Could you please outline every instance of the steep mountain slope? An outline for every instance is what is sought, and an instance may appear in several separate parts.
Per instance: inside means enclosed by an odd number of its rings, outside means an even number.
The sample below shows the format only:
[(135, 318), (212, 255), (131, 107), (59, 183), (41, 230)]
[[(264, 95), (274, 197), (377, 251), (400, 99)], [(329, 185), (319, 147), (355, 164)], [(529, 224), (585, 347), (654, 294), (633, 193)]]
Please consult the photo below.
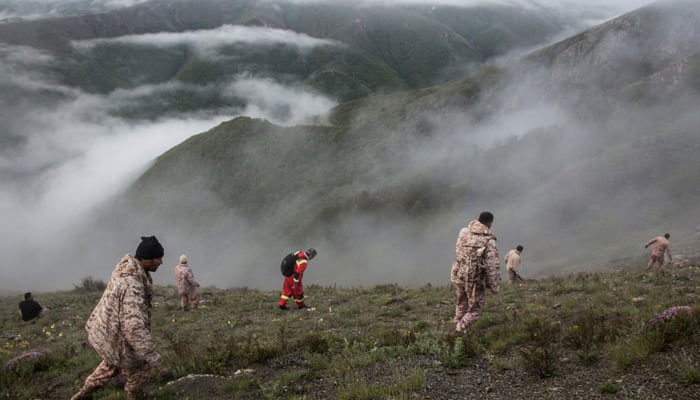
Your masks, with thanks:
[[(425, 89), (356, 101), (338, 106), (329, 119), (334, 126), (279, 128), (265, 122), (241, 118), (194, 137), (162, 156), (138, 181), (128, 196), (138, 207), (169, 218), (190, 213), (197, 195), (188, 203), (167, 188), (175, 185), (214, 201), (196, 209), (206, 218), (185, 218), (183, 223), (206, 231), (207, 225), (230, 213), (255, 222), (249, 236), (283, 241), (292, 238), (323, 238), (338, 246), (332, 253), (342, 258), (349, 242), (361, 246), (383, 238), (387, 246), (412, 240), (426, 240), (424, 247), (407, 250), (395, 260), (399, 264), (426, 252), (441, 264), (449, 264), (449, 246), (427, 247), (428, 243), (451, 242), (463, 219), (488, 206), (499, 215), (498, 232), (508, 246), (517, 242), (534, 244), (529, 254), (539, 271), (569, 263), (579, 257), (590, 257), (590, 248), (596, 248), (595, 257), (637, 247), (637, 242), (659, 229), (689, 230), (696, 225), (700, 199), (697, 152), (700, 147), (700, 118), (693, 110), (699, 87), (671, 85), (653, 101), (627, 103), (629, 85), (644, 86), (663, 78), (697, 82), (696, 68), (673, 69), (674, 62), (683, 62), (691, 44), (685, 35), (675, 40), (658, 41), (659, 26), (666, 26), (670, 15), (694, 15), (700, 6), (677, 0), (648, 7), (529, 56), (528, 61), (512, 70), (487, 69), (472, 77)], [(616, 26), (617, 38), (631, 37), (631, 49), (644, 43), (644, 53), (637, 51), (622, 55), (580, 57), (582, 65), (552, 60), (568, 60), (572, 42), (608, 31)], [(592, 94), (580, 91), (564, 96), (561, 91), (582, 76), (609, 79), (596, 74), (600, 71), (631, 71)], [(561, 83), (544, 90), (528, 81), (532, 60), (546, 64), (537, 74)], [(586, 50), (588, 54), (607, 55), (610, 47), (604, 39)], [(675, 32), (693, 31), (693, 19), (683, 18), (688, 26), (673, 24)], [(530, 101), (548, 98), (540, 112)], [(647, 58), (665, 48), (668, 56)], [(642, 21), (624, 29), (629, 20)], [(623, 40), (616, 48), (626, 48)]]
[(700, 9), (698, 2), (690, 0), (670, 0), (652, 4), (531, 54), (527, 59), (537, 64), (543, 64), (549, 67), (553, 83), (581, 88), (591, 85), (604, 90), (619, 88), (656, 73), (674, 63), (696, 54), (700, 51)]
[[(224, 83), (241, 74), (251, 74), (306, 82), (323, 93), (344, 100), (363, 97), (376, 92), (425, 86), (462, 75), (465, 69), (517, 47), (530, 46), (540, 43), (565, 28), (563, 18), (549, 14), (544, 18), (534, 10), (513, 6), (439, 7), (428, 12), (425, 7), (403, 6), (388, 7), (333, 4), (304, 4), (260, 2), (253, 0), (223, 1), (154, 0), (105, 13), (34, 21), (0, 24), (0, 41), (12, 46), (28, 46), (49, 50), (60, 62), (51, 69), (65, 84), (93, 92), (106, 93), (115, 89), (167, 82), (183, 82), (201, 85)], [(186, 45), (170, 46), (143, 43), (135, 44), (108, 40), (130, 35), (215, 29), (227, 24), (264, 27), (297, 32), (318, 38), (333, 40), (344, 45), (315, 47), (306, 52), (292, 45), (228, 44), (219, 47), (219, 57), (205, 56)], [(96, 39), (102, 40), (89, 46), (76, 47), (75, 43), (87, 43)], [(494, 37), (493, 29), (498, 29), (498, 38)]]

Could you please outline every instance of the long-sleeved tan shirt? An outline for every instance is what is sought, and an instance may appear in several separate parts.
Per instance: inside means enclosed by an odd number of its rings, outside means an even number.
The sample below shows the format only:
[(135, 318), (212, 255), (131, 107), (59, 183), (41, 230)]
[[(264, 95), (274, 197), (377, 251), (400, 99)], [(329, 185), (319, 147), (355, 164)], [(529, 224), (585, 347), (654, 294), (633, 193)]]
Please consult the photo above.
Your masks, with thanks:
[(520, 264), (520, 254), (521, 253), (514, 249), (508, 252), (505, 256), (504, 260), (507, 269), (516, 272), (518, 271)]

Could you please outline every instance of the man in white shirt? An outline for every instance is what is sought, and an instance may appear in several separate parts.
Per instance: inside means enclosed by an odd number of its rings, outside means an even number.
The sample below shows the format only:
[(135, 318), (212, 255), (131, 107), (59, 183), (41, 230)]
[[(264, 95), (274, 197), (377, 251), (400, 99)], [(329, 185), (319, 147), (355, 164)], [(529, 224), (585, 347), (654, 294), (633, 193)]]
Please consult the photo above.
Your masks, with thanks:
[(520, 256), (524, 248), (520, 244), (514, 250), (510, 250), (505, 256), (504, 260), (509, 274), (509, 278), (508, 283), (510, 285), (514, 283), (519, 277), (517, 273), (520, 265)]

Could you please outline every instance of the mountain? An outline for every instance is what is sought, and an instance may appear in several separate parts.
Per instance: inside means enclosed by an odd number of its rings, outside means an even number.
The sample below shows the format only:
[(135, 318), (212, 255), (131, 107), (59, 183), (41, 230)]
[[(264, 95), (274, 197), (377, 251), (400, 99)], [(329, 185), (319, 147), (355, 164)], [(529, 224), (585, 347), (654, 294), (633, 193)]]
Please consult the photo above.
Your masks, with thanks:
[[(158, 158), (121, 201), (203, 234), (211, 224), (230, 214), (250, 223), (246, 229), (251, 240), (286, 241), (303, 238), (329, 241), (333, 256), (347, 257), (348, 246), (362, 248), (381, 241), (388, 248), (403, 248), (393, 262), (417, 263), (416, 258), (427, 257), (446, 265), (450, 263), (449, 244), (464, 221), (486, 207), (496, 211), (498, 235), (509, 245), (534, 243), (528, 255), (539, 271), (575, 269), (576, 262), (631, 249), (659, 229), (690, 233), (700, 212), (700, 165), (696, 156), (700, 143), (700, 119), (692, 106), (698, 100), (698, 68), (690, 33), (659, 40), (675, 32), (694, 32), (700, 4), (673, 0), (646, 7), (531, 54), (511, 68), (487, 68), (474, 75), (433, 87), (342, 103), (315, 126), (279, 127), (261, 120), (239, 118), (191, 138)], [(571, 90), (590, 80), (601, 83), (595, 90)], [(410, 241), (425, 241), (421, 248), (404, 248)], [(653, 85), (680, 80), (687, 84), (664, 84), (664, 92)], [(645, 92), (643, 101), (630, 91)], [(363, 256), (348, 259), (369, 261)], [(398, 271), (396, 279), (407, 278)], [(536, 74), (532, 64), (540, 63)]]
[[(563, 17), (537, 9), (514, 6), (487, 5), (470, 7), (382, 6), (356, 6), (348, 4), (301, 4), (278, 2), (206, 0), (194, 2), (186, 0), (153, 0), (103, 13), (0, 24), (0, 42), (14, 46), (27, 46), (47, 51), (58, 60), (49, 70), (63, 84), (93, 93), (108, 93), (119, 88), (132, 88), (142, 85), (176, 82), (201, 86), (222, 85), (241, 75), (269, 77), (283, 81), (302, 81), (326, 95), (343, 100), (359, 98), (374, 93), (427, 86), (463, 75), (469, 69), (515, 48), (537, 45), (567, 28), (569, 22)], [(161, 45), (155, 37), (143, 36), (140, 42), (119, 39), (159, 33), (210, 32), (229, 25), (277, 29), (326, 40), (333, 44), (302, 49), (291, 41), (271, 43), (229, 41), (216, 48), (217, 55), (204, 54), (185, 42)], [(214, 90), (209, 98), (198, 100), (192, 89), (166, 98), (150, 98), (150, 103), (169, 102), (165, 108), (177, 112), (238, 104)], [(147, 107), (146, 115), (160, 112)], [(180, 99), (191, 96), (189, 105)]]
[(618, 89), (646, 78), (682, 60), (700, 53), (700, 14), (697, 2), (686, 0), (673, 0), (654, 3), (610, 21), (580, 34), (533, 53), (526, 59), (538, 65), (547, 65), (553, 83), (579, 89), (583, 87), (592, 85), (603, 90)]

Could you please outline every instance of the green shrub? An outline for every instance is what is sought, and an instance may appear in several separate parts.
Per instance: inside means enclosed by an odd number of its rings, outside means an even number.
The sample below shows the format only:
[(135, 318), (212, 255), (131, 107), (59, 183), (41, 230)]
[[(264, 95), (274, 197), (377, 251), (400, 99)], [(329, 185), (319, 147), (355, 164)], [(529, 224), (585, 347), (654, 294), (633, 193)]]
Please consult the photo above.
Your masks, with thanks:
[(103, 292), (106, 288), (106, 284), (104, 281), (95, 279), (90, 276), (88, 276), (81, 279), (80, 283), (74, 286), (75, 290), (79, 291), (90, 292)]
[(553, 376), (555, 372), (556, 350), (554, 346), (559, 336), (560, 328), (558, 324), (548, 319), (537, 317), (525, 322), (524, 330), (526, 337), (526, 343), (524, 347), (520, 349), (521, 362), (525, 369), (532, 372), (541, 378)]
[(361, 372), (355, 372), (349, 375), (347, 381), (342, 384), (338, 390), (337, 398), (341, 400), (366, 400), (396, 398), (411, 398), (411, 395), (422, 391), (425, 385), (425, 372), (418, 369), (407, 371), (393, 370), (389, 377), (389, 382), (380, 382), (373, 384), (369, 383), (365, 375)]
[(481, 352), (481, 345), (474, 339), (470, 333), (468, 333), (462, 336), (449, 336), (445, 339), (448, 346), (443, 358), (443, 364), (447, 367), (457, 369), (468, 366), (470, 359), (477, 355)]
[(329, 351), (330, 347), (329, 340), (323, 336), (317, 333), (312, 333), (304, 336), (300, 339), (298, 343), (298, 347), (306, 349), (313, 353), (325, 354)]
[(621, 389), (622, 388), (618, 385), (609, 381), (606, 382), (601, 384), (598, 388), (598, 392), (602, 394), (614, 394), (618, 393)]
[(696, 308), (692, 312), (688, 313), (683, 312), (678, 314), (670, 321), (657, 323), (653, 325), (644, 325), (639, 332), (633, 334), (628, 338), (622, 342), (614, 346), (612, 353), (612, 357), (615, 367), (623, 370), (632, 365), (647, 358), (651, 354), (658, 352), (667, 350), (674, 343), (678, 341), (696, 341), (700, 326), (700, 314)]
[(683, 350), (682, 354), (674, 358), (671, 367), (671, 372), (677, 381), (685, 385), (700, 384), (700, 366), (687, 354)]
[(389, 329), (385, 329), (380, 333), (379, 338), (379, 344), (382, 346), (402, 346), (406, 347), (412, 344), (416, 341), (416, 337), (414, 332), (410, 330)]

